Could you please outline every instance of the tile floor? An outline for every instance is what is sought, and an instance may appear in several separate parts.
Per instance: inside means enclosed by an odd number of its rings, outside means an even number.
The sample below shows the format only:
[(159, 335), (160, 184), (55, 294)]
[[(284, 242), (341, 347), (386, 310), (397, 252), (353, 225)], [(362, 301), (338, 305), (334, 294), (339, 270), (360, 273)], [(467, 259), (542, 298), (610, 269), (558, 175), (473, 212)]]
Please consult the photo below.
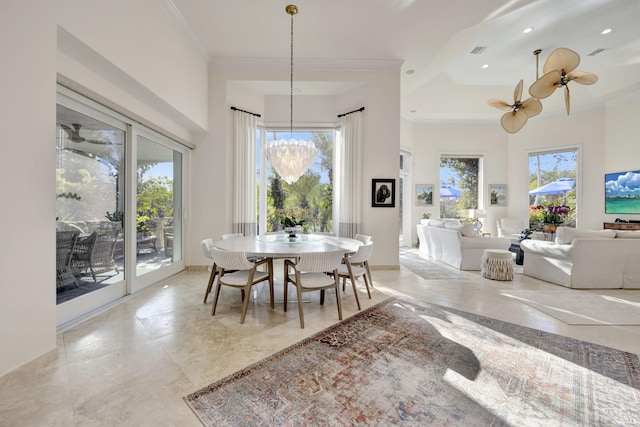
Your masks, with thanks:
[[(54, 361), (34, 363), (0, 378), (0, 426), (200, 426), (199, 422), (181, 398), (218, 379), (321, 330), (337, 321), (337, 310), (334, 296), (329, 293), (323, 307), (313, 293), (305, 294), (305, 329), (300, 329), (296, 304), (291, 302), (285, 314), (281, 301), (272, 312), (262, 292), (250, 305), (245, 324), (239, 325), (240, 299), (238, 290), (223, 288), (216, 316), (211, 316), (211, 300), (205, 305), (202, 300), (208, 276), (207, 272), (186, 272), (72, 328), (58, 334), (59, 357)], [(394, 295), (406, 295), (426, 301), (640, 354), (640, 326), (574, 326), (565, 324), (530, 307), (500, 294), (501, 289), (555, 290), (557, 286), (518, 274), (512, 282), (500, 282), (483, 279), (478, 272), (464, 272), (465, 278), (453, 280), (425, 280), (405, 269), (372, 271), (375, 287), (370, 301), (362, 283), (358, 283), (360, 299), (363, 309)], [(342, 299), (345, 318), (357, 312), (352, 291), (349, 285)], [(640, 302), (640, 291), (602, 291), (610, 295), (624, 295)]]

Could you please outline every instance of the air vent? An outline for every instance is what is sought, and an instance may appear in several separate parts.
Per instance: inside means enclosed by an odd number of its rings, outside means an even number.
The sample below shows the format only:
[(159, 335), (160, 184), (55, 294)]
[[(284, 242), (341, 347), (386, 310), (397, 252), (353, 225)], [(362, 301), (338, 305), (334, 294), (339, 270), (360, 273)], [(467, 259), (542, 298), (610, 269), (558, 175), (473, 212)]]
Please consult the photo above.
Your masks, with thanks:
[(476, 47), (469, 53), (477, 55), (482, 53), (486, 48), (486, 46), (478, 46)]
[(606, 49), (600, 48), (597, 49), (588, 54), (588, 56), (595, 56), (603, 52)]

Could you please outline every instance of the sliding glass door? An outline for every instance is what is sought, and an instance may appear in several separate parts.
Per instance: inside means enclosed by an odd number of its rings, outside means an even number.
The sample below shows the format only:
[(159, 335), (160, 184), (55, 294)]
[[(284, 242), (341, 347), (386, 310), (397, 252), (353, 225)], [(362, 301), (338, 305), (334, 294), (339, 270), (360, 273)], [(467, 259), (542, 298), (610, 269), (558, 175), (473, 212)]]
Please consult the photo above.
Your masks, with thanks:
[(136, 233), (136, 274), (139, 276), (169, 265), (182, 258), (181, 238), (182, 234), (181, 219), (181, 191), (174, 191), (181, 188), (182, 153), (162, 144), (164, 138), (148, 133), (140, 133), (137, 138), (137, 168)]
[(136, 292), (184, 269), (182, 253), (183, 166), (186, 149), (179, 144), (133, 121), (64, 88), (58, 88), (56, 147), (57, 152), (56, 181), (56, 289), (58, 320), (59, 326), (81, 317), (128, 294)]
[(126, 124), (74, 99), (59, 95), (56, 113), (56, 151), (57, 155), (56, 174), (56, 295), (60, 325), (126, 295), (124, 253), (125, 237), (121, 219), (116, 213), (123, 211), (125, 166)]

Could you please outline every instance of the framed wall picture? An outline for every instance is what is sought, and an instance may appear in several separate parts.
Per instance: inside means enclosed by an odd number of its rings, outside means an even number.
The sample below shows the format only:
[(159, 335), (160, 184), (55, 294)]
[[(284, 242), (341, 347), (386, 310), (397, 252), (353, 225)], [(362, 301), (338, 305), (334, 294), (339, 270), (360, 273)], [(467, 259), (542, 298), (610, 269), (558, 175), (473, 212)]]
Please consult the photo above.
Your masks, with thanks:
[(489, 206), (506, 206), (508, 201), (507, 198), (507, 185), (501, 184), (490, 184), (488, 194), (489, 192)]
[(372, 207), (395, 207), (395, 179), (372, 179)]
[(433, 198), (434, 184), (417, 184), (415, 187), (415, 206), (433, 206)]

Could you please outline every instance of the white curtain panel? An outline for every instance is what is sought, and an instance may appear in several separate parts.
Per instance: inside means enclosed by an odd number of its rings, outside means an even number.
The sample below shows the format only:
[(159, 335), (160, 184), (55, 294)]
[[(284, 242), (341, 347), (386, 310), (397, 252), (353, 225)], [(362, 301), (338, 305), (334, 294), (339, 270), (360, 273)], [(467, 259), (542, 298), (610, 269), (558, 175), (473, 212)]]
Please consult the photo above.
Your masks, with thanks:
[(256, 116), (240, 111), (233, 111), (233, 117), (235, 142), (234, 147), (234, 171), (235, 175), (233, 201), (233, 231), (248, 236), (253, 236), (257, 234), (256, 218), (257, 214), (256, 203), (256, 166), (255, 161), (256, 139)]
[(360, 230), (362, 218), (362, 208), (361, 204), (363, 187), (362, 183), (363, 133), (363, 112), (355, 112), (342, 117), (342, 134), (341, 157), (340, 171), (339, 236), (353, 238)]

